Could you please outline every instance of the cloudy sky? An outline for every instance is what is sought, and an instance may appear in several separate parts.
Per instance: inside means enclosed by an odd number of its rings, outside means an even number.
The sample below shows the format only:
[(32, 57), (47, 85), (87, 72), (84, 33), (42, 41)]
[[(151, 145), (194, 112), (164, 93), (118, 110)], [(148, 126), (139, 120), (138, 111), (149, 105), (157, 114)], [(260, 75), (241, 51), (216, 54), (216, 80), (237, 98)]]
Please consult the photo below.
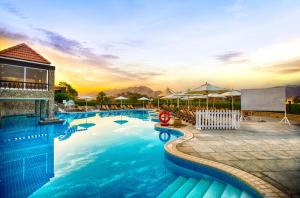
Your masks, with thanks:
[(97, 92), (103, 90), (133, 86), (146, 85), (158, 91), (169, 87), (175, 90), (182, 90), (197, 86), (207, 81), (220, 86), (231, 88), (251, 88), (300, 83), (300, 1), (296, 0), (239, 1), (231, 0), (222, 1), (176, 0), (124, 0), (90, 1), (68, 0), (64, 1), (56, 0), (41, 1), (35, 0), (0, 0), (0, 50), (24, 42), (28, 44), (45, 57), (56, 67), (56, 82), (63, 81), (71, 82), (81, 93)]

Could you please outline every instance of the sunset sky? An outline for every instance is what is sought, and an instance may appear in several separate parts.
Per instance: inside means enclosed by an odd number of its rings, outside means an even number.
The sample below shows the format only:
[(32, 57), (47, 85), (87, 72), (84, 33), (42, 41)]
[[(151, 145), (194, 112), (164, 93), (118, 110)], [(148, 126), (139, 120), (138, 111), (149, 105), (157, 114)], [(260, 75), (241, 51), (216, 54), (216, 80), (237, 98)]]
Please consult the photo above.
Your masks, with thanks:
[(24, 42), (25, 42), (56, 66), (56, 82), (63, 81), (69, 82), (82, 94), (117, 88), (145, 85), (155, 90), (162, 90), (168, 87), (178, 91), (201, 85), (207, 81), (216, 85), (236, 89), (245, 88), (268, 87), (277, 85), (300, 84), (300, 0), (244, 1), (155, 0), (124, 0), (90, 1), (69, 0), (65, 1), (55, 0), (42, 1), (34, 0), (0, 0), (0, 50)]

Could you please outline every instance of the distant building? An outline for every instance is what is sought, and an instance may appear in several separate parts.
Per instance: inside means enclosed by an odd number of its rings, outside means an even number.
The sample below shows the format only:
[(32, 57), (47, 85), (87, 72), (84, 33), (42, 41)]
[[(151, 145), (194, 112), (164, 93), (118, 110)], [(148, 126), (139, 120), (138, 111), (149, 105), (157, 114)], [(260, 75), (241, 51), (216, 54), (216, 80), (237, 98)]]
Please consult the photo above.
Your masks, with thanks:
[(52, 118), (54, 113), (54, 90), (55, 68), (49, 61), (25, 44), (21, 44), (0, 51), (0, 116), (27, 114), (34, 114), (39, 116), (42, 118)]
[(67, 93), (67, 87), (61, 86), (55, 86), (54, 88), (54, 92), (55, 94), (58, 93)]

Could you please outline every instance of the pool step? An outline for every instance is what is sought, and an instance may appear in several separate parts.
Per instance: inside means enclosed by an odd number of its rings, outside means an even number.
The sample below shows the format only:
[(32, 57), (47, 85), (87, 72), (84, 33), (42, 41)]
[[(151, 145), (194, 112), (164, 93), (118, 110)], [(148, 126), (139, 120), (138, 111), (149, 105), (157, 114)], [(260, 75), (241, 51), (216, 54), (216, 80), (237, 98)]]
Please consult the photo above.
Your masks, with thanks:
[(203, 198), (217, 198), (221, 197), (222, 194), (224, 190), (226, 185), (217, 181), (214, 181), (209, 187), (206, 192), (203, 196)]
[(194, 187), (187, 196), (187, 198), (202, 197), (205, 193), (209, 187), (211, 185), (212, 181), (203, 179), (201, 179)]
[(189, 193), (198, 182), (198, 180), (193, 178), (188, 178), (190, 179), (187, 179), (183, 185), (173, 194), (171, 198), (180, 198), (185, 197), (188, 193), (189, 195)]
[(161, 193), (160, 194), (158, 197), (159, 198), (163, 198), (170, 197), (184, 184), (187, 179), (187, 178), (180, 176)]
[(253, 198), (253, 196), (252, 196), (246, 192), (244, 191), (243, 191), (240, 197), (241, 198)]
[(227, 197), (234, 198), (240, 198), (240, 197), (242, 193), (242, 191), (235, 187), (231, 185), (227, 184), (225, 189), (221, 197), (222, 198), (229, 198)]
[(231, 185), (222, 183), (221, 182), (205, 179), (200, 179), (200, 180), (192, 178), (187, 178), (180, 176), (163, 191), (157, 198), (183, 198), (181, 197), (192, 198), (196, 197), (199, 198), (254, 198), (250, 194), (235, 187)]

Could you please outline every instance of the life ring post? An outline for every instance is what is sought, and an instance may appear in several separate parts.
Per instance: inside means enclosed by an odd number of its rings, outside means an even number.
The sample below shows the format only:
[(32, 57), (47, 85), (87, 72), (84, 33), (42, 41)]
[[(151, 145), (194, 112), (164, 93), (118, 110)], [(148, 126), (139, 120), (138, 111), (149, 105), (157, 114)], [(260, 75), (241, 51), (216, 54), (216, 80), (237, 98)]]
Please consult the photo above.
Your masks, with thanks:
[(162, 126), (168, 126), (169, 124), (170, 118), (171, 120), (171, 116), (170, 112), (166, 111), (162, 111), (159, 113), (159, 117), (160, 123)]

